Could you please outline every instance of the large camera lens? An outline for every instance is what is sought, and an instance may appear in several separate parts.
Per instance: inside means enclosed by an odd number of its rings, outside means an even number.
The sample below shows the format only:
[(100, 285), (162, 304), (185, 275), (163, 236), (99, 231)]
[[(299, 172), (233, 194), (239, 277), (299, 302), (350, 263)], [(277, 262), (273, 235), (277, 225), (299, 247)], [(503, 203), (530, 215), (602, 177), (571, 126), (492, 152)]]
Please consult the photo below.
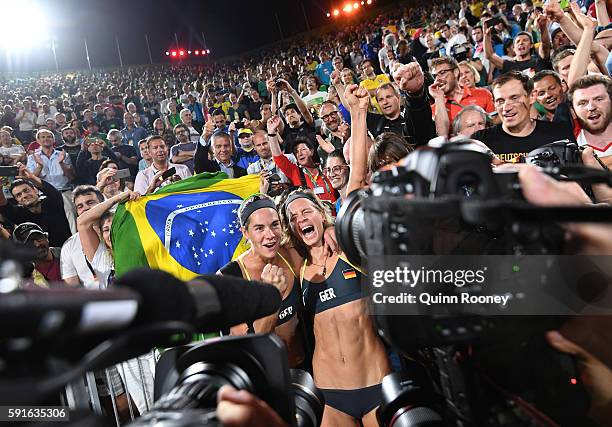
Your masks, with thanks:
[(322, 418), (325, 403), (323, 395), (316, 387), (310, 374), (302, 370), (296, 369), (291, 369), (290, 372), (292, 386), (295, 396), (296, 418), (296, 423), (298, 427), (316, 427), (320, 425)]
[(366, 191), (355, 191), (350, 194), (338, 213), (335, 224), (335, 231), (338, 241), (339, 246), (346, 255), (349, 261), (357, 265), (361, 265), (361, 258), (366, 256), (366, 234), (365, 214), (363, 206), (363, 198), (368, 196)]
[(381, 425), (392, 427), (442, 427), (446, 425), (440, 415), (428, 405), (435, 404), (433, 395), (416, 380), (404, 378), (398, 373), (393, 373), (386, 376), (382, 382), (382, 402), (379, 414)]

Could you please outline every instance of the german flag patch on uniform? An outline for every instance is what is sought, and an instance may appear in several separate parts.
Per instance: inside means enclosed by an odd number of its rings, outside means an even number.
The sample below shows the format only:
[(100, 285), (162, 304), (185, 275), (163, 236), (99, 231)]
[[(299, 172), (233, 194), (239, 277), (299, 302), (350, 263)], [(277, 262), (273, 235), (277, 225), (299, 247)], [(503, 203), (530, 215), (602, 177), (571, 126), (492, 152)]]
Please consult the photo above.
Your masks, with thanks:
[(342, 273), (345, 280), (353, 279), (357, 277), (356, 271), (353, 269), (346, 269), (348, 270), (343, 270)]

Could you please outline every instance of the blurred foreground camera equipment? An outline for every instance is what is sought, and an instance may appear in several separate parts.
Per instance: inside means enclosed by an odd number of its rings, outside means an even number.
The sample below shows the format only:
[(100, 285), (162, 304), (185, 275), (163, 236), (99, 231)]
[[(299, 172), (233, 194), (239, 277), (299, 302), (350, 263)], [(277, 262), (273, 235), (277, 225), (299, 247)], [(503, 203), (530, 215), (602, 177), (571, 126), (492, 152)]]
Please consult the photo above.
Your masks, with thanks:
[[(214, 332), (276, 313), (281, 301), (279, 292), (272, 286), (240, 279), (214, 275), (200, 276), (187, 284), (164, 272), (150, 269), (138, 269), (123, 275), (112, 288), (105, 290), (23, 288), (22, 266), (31, 258), (32, 252), (0, 241), (0, 254), (5, 256), (0, 264), (0, 381), (0, 404), (5, 405), (57, 405), (60, 391), (69, 383), (81, 377), (85, 372), (104, 368), (149, 352), (154, 347), (167, 347), (156, 369), (154, 409), (136, 421), (136, 425), (217, 425), (215, 414), (217, 391), (224, 384), (247, 390), (265, 401), (291, 426), (319, 426), (325, 402), (309, 374), (302, 371), (289, 371), (284, 343), (274, 335), (256, 335), (215, 339), (208, 343), (186, 346), (196, 332)], [(88, 420), (84, 425), (100, 425), (104, 420), (86, 413)]]
[(288, 370), (286, 350), (281, 340), (275, 335), (258, 335), (226, 337), (201, 344), (176, 348), (166, 351), (157, 365), (155, 384), (155, 404), (151, 411), (132, 424), (137, 426), (158, 423), (165, 426), (219, 425), (215, 415), (218, 390), (224, 385), (230, 385), (238, 389), (246, 390), (265, 401), (291, 426), (315, 427), (320, 424), (324, 406), (324, 399), (321, 392), (315, 386), (311, 376), (302, 370)]
[[(375, 174), (370, 189), (354, 191), (340, 209), (335, 226), (340, 246), (351, 261), (361, 265), (365, 260), (371, 273), (374, 260), (396, 258), (414, 267), (425, 256), (448, 262), (460, 258), (458, 268), (469, 269), (478, 255), (525, 257), (531, 255), (565, 254), (564, 232), (557, 224), (564, 221), (610, 222), (611, 208), (567, 207), (553, 208), (530, 205), (523, 197), (517, 171), (491, 168), (492, 153), (479, 142), (468, 139), (451, 142), (439, 137), (409, 155), (393, 167)], [(379, 335), (425, 372), (404, 377), (390, 376), (383, 381), (383, 404), (378, 416), (383, 426), (496, 426), (548, 425), (591, 426), (586, 415), (590, 399), (579, 379), (574, 359), (556, 352), (544, 341), (544, 332), (558, 328), (567, 320), (566, 316), (490, 315), (483, 311), (442, 311), (435, 305), (420, 315), (374, 315)], [(612, 182), (612, 174), (581, 166), (575, 145), (558, 142), (540, 149), (530, 157), (548, 167), (544, 171), (556, 179), (576, 181), (583, 185)], [(443, 296), (459, 295), (466, 290), (453, 282), (449, 285), (431, 284), (426, 291)], [(558, 265), (542, 265), (540, 277), (521, 276), (522, 284), (546, 283), (547, 274)]]

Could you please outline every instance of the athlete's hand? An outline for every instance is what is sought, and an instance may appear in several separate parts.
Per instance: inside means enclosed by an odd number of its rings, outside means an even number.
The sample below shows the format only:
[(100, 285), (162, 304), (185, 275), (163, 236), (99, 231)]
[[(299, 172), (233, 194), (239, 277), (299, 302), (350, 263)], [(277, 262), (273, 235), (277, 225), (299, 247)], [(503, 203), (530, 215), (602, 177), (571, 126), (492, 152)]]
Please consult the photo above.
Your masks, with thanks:
[(282, 297), (287, 289), (287, 285), (284, 272), (282, 268), (272, 264), (268, 263), (264, 268), (261, 275), (261, 281), (272, 285), (278, 289)]

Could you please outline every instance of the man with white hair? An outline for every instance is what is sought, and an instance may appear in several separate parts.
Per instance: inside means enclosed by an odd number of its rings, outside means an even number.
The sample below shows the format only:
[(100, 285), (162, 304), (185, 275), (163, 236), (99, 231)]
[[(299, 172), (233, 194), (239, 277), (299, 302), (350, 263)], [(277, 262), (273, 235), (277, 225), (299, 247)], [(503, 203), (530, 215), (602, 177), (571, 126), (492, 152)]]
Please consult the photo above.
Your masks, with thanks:
[(397, 40), (394, 34), (390, 33), (385, 36), (383, 40), (384, 46), (378, 52), (378, 56), (380, 68), (382, 70), (388, 69), (387, 68), (390, 60), (389, 59), (387, 53), (388, 50), (394, 50), (397, 44)]

